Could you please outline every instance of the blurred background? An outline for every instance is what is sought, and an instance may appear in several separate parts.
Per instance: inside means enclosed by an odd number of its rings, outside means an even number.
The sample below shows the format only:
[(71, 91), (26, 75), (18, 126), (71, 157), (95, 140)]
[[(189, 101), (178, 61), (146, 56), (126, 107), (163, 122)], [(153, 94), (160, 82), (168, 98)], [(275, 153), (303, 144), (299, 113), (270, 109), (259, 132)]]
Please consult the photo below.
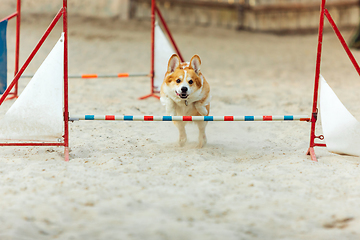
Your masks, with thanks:
[[(212, 26), (236, 29), (242, 29), (251, 31), (270, 32), (284, 34), (291, 33), (316, 32), (318, 25), (320, 0), (158, 0), (156, 1), (166, 20), (170, 24), (174, 24), (206, 26)], [(77, 16), (95, 18), (106, 18), (124, 20), (129, 20), (148, 21), (150, 18), (150, 8), (151, 0), (68, 0), (69, 12), (70, 16)], [(359, 0), (327, 0), (327, 7), (340, 28), (347, 28), (357, 26), (359, 22)], [(22, 0), (22, 12), (26, 17), (26, 14), (56, 14), (62, 3), (62, 0)], [(0, 16), (5, 16), (13, 12), (16, 7), (16, 0), (1, 0)]]

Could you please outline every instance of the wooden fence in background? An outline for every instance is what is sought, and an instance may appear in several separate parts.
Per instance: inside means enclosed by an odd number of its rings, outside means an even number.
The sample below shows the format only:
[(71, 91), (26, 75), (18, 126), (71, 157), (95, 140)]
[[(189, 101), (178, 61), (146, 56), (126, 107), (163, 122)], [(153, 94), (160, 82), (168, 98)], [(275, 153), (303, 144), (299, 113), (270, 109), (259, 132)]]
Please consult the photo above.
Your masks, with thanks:
[[(320, 0), (157, 0), (157, 3), (168, 23), (191, 25), (211, 26), (215, 26), (264, 32), (285, 33), (295, 33), (312, 32), (317, 31), (320, 5)], [(359, 21), (359, 0), (328, 0), (327, 7), (340, 28), (351, 27), (358, 25)], [(141, 19), (146, 19), (150, 18), (150, 0), (130, 0), (130, 18)]]

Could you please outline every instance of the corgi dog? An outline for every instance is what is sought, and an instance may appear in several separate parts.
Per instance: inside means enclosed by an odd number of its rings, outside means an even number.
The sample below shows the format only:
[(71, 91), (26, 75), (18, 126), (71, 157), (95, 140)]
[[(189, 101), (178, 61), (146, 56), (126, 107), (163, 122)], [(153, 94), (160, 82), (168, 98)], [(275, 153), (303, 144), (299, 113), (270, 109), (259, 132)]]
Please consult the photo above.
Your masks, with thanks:
[[(177, 54), (173, 54), (169, 60), (166, 74), (162, 84), (160, 93), (161, 97), (160, 100), (162, 104), (166, 106), (166, 111), (169, 116), (208, 116), (210, 109), (210, 86), (200, 71), (201, 61), (200, 57), (198, 55), (194, 55), (189, 62), (182, 62)], [(201, 148), (206, 144), (207, 140), (205, 130), (207, 123), (206, 121), (195, 121), (199, 129), (199, 142), (198, 147)], [(183, 147), (187, 140), (185, 128), (187, 122), (175, 121), (174, 122), (179, 131), (179, 145)]]

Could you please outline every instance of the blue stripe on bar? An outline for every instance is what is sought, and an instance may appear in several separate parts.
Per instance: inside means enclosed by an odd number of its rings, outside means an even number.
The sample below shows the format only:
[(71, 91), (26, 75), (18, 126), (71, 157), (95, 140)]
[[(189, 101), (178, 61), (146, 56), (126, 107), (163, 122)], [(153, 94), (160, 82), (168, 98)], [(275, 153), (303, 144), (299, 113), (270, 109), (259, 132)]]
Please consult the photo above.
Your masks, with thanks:
[(94, 118), (95, 120), (94, 115), (85, 115), (85, 120), (94, 120)]
[(244, 120), (245, 118), (245, 121), (254, 121), (254, 116), (245, 116)]
[(113, 115), (73, 115), (69, 117), (71, 118), (85, 120), (107, 120), (130, 121), (151, 121), (149, 120), (158, 121), (217, 121), (270, 121), (271, 118), (273, 122), (274, 121), (293, 121), (297, 120), (304, 121), (310, 121), (309, 117), (305, 115), (287, 115), (265, 116), (135, 116), (129, 115), (123, 116), (117, 115), (119, 116)]
[(172, 116), (163, 116), (163, 121), (172, 121)]
[(124, 116), (124, 121), (133, 121), (133, 116)]
[(204, 121), (213, 121), (213, 116), (204, 116)]

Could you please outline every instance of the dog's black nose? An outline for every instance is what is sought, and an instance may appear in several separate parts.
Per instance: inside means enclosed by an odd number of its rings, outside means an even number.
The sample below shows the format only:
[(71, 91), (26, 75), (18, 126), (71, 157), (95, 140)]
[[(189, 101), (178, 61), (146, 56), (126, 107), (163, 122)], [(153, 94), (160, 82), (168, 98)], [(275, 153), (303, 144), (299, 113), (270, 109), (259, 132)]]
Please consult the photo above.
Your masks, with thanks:
[(181, 88), (182, 93), (183, 92), (187, 92), (188, 88), (184, 86)]

